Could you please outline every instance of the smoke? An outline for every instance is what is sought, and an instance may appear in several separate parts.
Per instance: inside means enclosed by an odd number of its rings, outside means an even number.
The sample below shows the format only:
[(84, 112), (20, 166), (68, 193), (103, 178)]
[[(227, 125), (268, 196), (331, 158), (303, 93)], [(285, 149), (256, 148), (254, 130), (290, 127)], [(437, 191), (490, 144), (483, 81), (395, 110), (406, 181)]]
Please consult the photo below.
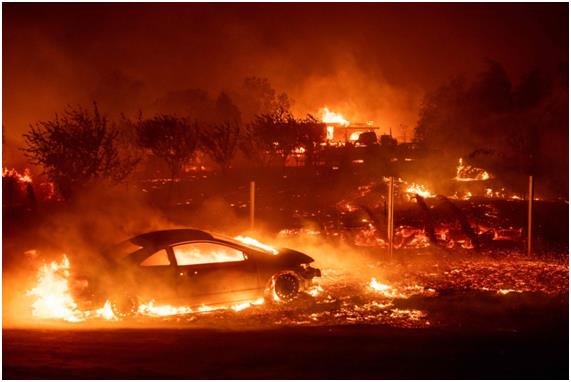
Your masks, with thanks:
[[(386, 133), (390, 128), (397, 137), (410, 139), (423, 94), (457, 73), (474, 72), (483, 58), (490, 57), (502, 62), (511, 74), (518, 76), (538, 64), (552, 65), (566, 60), (567, 43), (557, 36), (567, 23), (564, 5), (529, 6), (521, 5), (481, 7), (476, 5), (459, 8), (453, 5), (436, 6), (383, 4), (356, 6), (338, 4), (330, 7), (312, 4), (217, 6), (203, 4), (137, 5), (60, 5), (9, 4), (4, 11), (4, 127), (9, 145), (21, 145), (21, 135), (31, 123), (51, 118), (68, 104), (88, 104), (96, 100), (104, 113), (112, 116), (150, 110), (156, 101), (169, 93), (189, 89), (202, 89), (214, 98), (220, 91), (238, 89), (246, 76), (268, 77), (277, 90), (287, 92), (294, 101), (294, 111), (299, 114), (315, 113), (325, 105), (355, 121), (374, 120)], [(18, 151), (11, 148), (7, 160), (15, 165), (22, 157)]]

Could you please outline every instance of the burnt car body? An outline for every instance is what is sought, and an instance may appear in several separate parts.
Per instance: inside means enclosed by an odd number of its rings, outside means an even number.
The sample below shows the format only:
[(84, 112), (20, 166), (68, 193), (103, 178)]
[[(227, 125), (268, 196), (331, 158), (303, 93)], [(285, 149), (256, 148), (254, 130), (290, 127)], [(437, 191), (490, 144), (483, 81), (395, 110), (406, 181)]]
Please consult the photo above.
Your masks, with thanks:
[(126, 312), (138, 302), (146, 301), (193, 306), (243, 301), (268, 296), (274, 300), (287, 302), (297, 298), (311, 285), (313, 278), (321, 275), (321, 271), (308, 265), (315, 260), (305, 254), (286, 248), (275, 250), (269, 247), (245, 244), (232, 238), (214, 235), (203, 231), (191, 229), (177, 229), (151, 232), (134, 237), (115, 246), (105, 252), (106, 269), (88, 277), (83, 277), (89, 287), (82, 292), (83, 296), (95, 301), (109, 298), (119, 312)]

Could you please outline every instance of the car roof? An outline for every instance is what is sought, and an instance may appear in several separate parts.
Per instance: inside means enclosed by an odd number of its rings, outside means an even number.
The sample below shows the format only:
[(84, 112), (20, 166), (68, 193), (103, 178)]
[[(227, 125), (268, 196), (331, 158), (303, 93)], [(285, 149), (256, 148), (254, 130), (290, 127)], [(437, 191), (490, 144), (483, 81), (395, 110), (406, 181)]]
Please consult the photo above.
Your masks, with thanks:
[(212, 240), (215, 238), (210, 234), (201, 230), (191, 229), (172, 229), (170, 230), (162, 230), (145, 233), (134, 237), (129, 240), (131, 242), (142, 247), (165, 245), (172, 243), (189, 240)]

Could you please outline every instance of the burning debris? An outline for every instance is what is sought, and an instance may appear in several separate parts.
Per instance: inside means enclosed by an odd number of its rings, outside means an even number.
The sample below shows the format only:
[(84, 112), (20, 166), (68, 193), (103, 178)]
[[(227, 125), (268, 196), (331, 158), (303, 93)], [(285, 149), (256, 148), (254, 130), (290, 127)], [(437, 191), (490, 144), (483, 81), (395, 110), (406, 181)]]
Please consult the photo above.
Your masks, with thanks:
[(488, 172), (480, 168), (473, 167), (469, 165), (465, 165), (462, 158), (459, 158), (456, 175), (454, 178), (454, 180), (462, 182), (483, 181), (488, 180), (492, 178)]
[(414, 195), (418, 195), (424, 198), (426, 198), (435, 197), (432, 193), (427, 190), (425, 186), (414, 183), (411, 184), (411, 185), (407, 187), (406, 192)]

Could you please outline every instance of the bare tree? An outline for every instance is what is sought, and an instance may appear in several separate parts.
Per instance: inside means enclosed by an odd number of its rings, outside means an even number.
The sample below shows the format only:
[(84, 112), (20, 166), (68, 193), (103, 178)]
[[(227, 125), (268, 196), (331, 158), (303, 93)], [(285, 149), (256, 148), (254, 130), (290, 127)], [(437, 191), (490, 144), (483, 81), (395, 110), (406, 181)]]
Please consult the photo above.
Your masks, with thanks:
[(110, 128), (106, 117), (101, 115), (95, 102), (92, 113), (81, 107), (74, 108), (68, 107), (61, 116), (56, 115), (54, 119), (49, 121), (43, 121), (31, 126), (28, 132), (24, 134), (25, 146), (23, 150), (32, 163), (41, 166), (48, 177), (56, 186), (63, 197), (68, 200), (78, 191), (92, 181), (101, 179), (120, 182), (132, 171), (138, 161), (134, 158), (121, 158), (118, 149), (118, 134), (117, 130)]
[(246, 138), (243, 142), (243, 151), (251, 158), (265, 165), (267, 165), (276, 159), (280, 159), (284, 166), (289, 156), (299, 144), (297, 131), (298, 127), (298, 123), (290, 112), (284, 108), (280, 108), (273, 112), (265, 114), (257, 115), (252, 122), (248, 125)]
[(302, 119), (296, 121), (296, 125), (297, 141), (300, 146), (304, 148), (305, 152), (305, 166), (312, 166), (316, 164), (321, 146), (321, 143), (325, 141), (326, 135), (326, 125), (311, 115), (307, 115), (306, 118)]
[(198, 140), (197, 127), (197, 123), (191, 124), (185, 119), (170, 115), (158, 115), (150, 119), (143, 120), (138, 124), (137, 133), (139, 142), (142, 147), (148, 150), (156, 157), (164, 161), (170, 171), (171, 185), (180, 174), (184, 165), (189, 162), (194, 155)]
[(223, 173), (226, 173), (237, 150), (240, 136), (240, 125), (236, 122), (228, 122), (209, 125), (207, 129), (202, 129), (200, 133), (200, 143), (201, 147), (220, 167)]

